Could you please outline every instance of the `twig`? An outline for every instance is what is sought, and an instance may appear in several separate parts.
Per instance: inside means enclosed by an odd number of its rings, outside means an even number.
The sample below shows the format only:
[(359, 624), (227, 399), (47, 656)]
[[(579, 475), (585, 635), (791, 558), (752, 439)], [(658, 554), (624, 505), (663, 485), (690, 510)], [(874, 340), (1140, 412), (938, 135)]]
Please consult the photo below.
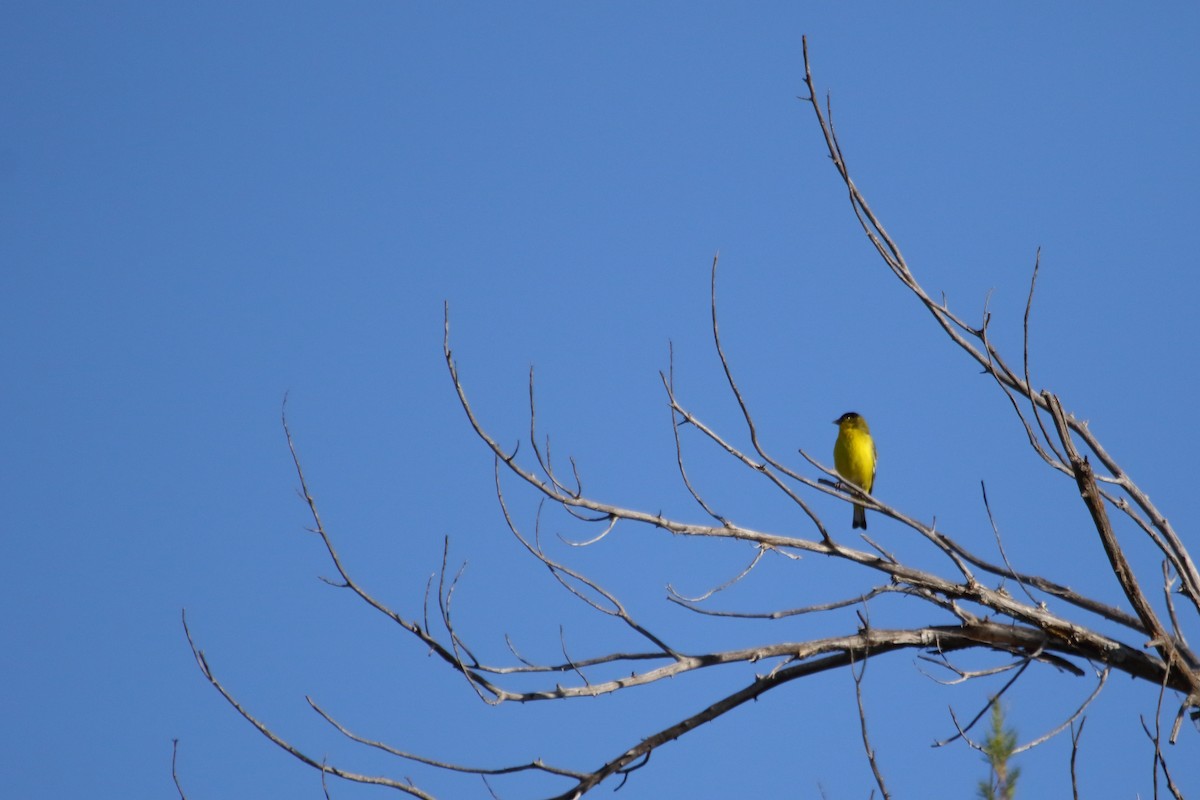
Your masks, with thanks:
[(527, 763), (495, 768), (486, 768), (470, 766), (439, 760), (400, 750), (381, 741), (373, 740), (352, 732), (335, 719), (310, 697), (305, 697), (311, 708), (327, 722), (348, 739), (403, 759), (449, 771), (485, 775), (504, 775), (527, 771), (535, 771), (578, 780), (583, 778), (588, 774), (547, 765), (538, 758)]
[(1064, 466), (1066, 459), (1057, 449), (1042, 420), (1039, 411), (1039, 406), (1034, 397), (1033, 385), (1030, 377), (1029, 340), (1029, 323), (1031, 316), (1032, 303), (1040, 267), (1040, 259), (1041, 247), (1037, 248), (1023, 320), (1023, 355), (1024, 381), (1026, 389), (1026, 396), (1029, 401), (1034, 418), (1037, 423), (1043, 438), (1055, 456), (1052, 460), (1038, 445), (1034, 447), (1051, 466), (1056, 468)]
[(941, 747), (951, 743), (959, 738), (964, 738), (974, 749), (981, 749), (967, 738), (966, 734), (991, 708), (992, 704), (1001, 698), (1021, 676), (1027, 668), (1032, 659), (1026, 659), (1017, 670), (1015, 674), (993, 695), (989, 696), (988, 702), (983, 707), (964, 728), (958, 724), (957, 718), (951, 706), (949, 711), (958, 733), (954, 736), (935, 742), (932, 747)]
[[(729, 520), (715, 512), (712, 508), (701, 496), (692, 484), (686, 469), (682, 452), (682, 445), (679, 418), (674, 403), (670, 403), (669, 410), (672, 430), (676, 453), (677, 468), (685, 487), (694, 500), (709, 516), (723, 525), (729, 525)], [(660, 378), (667, 384), (669, 396), (674, 397), (674, 361), (673, 342), (669, 342), (669, 370), (665, 377), (660, 371)]]
[[(986, 484), (981, 479), (980, 483), (983, 500), (988, 519), (993, 531), (998, 550), (1010, 574), (1017, 575), (1008, 558), (1003, 546), (1002, 540), (998, 528), (991, 510), (987, 495)], [(1030, 601), (1036, 605), (1038, 601), (1032, 594), (1023, 582), (1017, 576), (1016, 581)]]
[(686, 597), (677, 592), (670, 583), (666, 587), (669, 593), (668, 599), (690, 608), (690, 604), (703, 602), (713, 595), (724, 590), (737, 583), (752, 571), (757, 565), (768, 548), (760, 545), (756, 550), (754, 558), (745, 568), (732, 578), (712, 588), (696, 597)]
[(952, 680), (939, 679), (918, 666), (918, 670), (932, 681), (944, 686), (952, 686), (962, 684), (975, 679), (1001, 674), (1021, 667), (1028, 659), (1024, 659), (990, 668), (978, 670), (964, 670), (953, 665), (944, 654), (939, 653), (936, 658), (926, 654), (919, 654), (917, 659), (931, 663), (956, 674), (958, 677)]
[(1075, 720), (1080, 717), (1085, 710), (1099, 695), (1107, 680), (1110, 671), (1107, 667), (1100, 675), (1097, 685), (1093, 691), (1073, 714), (1059, 726), (1047, 733), (1027, 743), (1014, 748), (1011, 754), (1015, 755), (1038, 746), (1057, 735), (1067, 728), (1072, 727)]
[(1079, 729), (1076, 729), (1072, 723), (1071, 730), (1071, 741), (1072, 745), (1069, 765), (1073, 796), (1073, 800), (1079, 800), (1078, 782), (1076, 768), (1079, 744), (1086, 721), (1086, 717), (1080, 719)]
[(558, 533), (559, 540), (568, 545), (574, 547), (586, 547), (597, 543), (605, 538), (614, 528), (619, 518), (614, 515), (609, 518), (609, 523), (600, 534), (587, 540), (577, 541), (570, 540)]
[[(573, 470), (577, 488), (571, 489), (560, 483), (553, 471), (550, 460), (550, 441), (548, 435), (546, 439), (546, 455), (544, 459), (537, 442), (536, 425), (536, 412), (534, 382), (534, 369), (531, 365), (529, 372), (529, 405), (530, 427), (529, 436), (532, 450), (543, 472), (553, 485), (556, 490), (577, 498), (581, 496), (582, 490), (577, 470)], [(574, 469), (574, 460), (570, 461)]]
[[(631, 617), (624, 606), (617, 597), (580, 573), (550, 559), (539, 545), (530, 544), (520, 533), (513, 520), (504, 501), (499, 478), (499, 462), (496, 462), (496, 489), (504, 519), (514, 537), (534, 556), (545, 565), (562, 586), (596, 610), (602, 613), (619, 618), (635, 631), (661, 649), (663, 654), (677, 658), (679, 654), (659, 638)], [(606, 608), (587, 596), (566, 579), (568, 577), (582, 584), (605, 599), (612, 607)], [(541, 512), (539, 505), (539, 521)]]
[(185, 611), (182, 620), (186, 638), (202, 674), (236, 711), (269, 740), (300, 761), (319, 771), (328, 773), (351, 782), (383, 786), (395, 789), (423, 800), (436, 800), (433, 796), (414, 786), (383, 777), (350, 772), (311, 757), (279, 736), (242, 706), (226, 688), (220, 683), (211, 670), (203, 653), (196, 645), (189, 630)]
[(894, 585), (876, 586), (868, 592), (857, 596), (836, 601), (797, 608), (767, 612), (738, 612), (709, 610), (693, 605), (697, 600), (681, 597), (668, 587), (671, 592), (667, 599), (690, 610), (707, 616), (749, 619), (768, 619), (772, 620), (839, 609), (859, 605), (881, 594), (894, 592), (907, 593), (907, 589)]
[[(732, 369), (725, 355), (721, 340), (717, 314), (716, 283), (719, 253), (712, 260), (710, 287), (710, 302), (713, 340), (727, 383), (737, 402), (748, 430), (754, 450), (765, 463), (792, 480), (808, 483), (806, 479), (773, 458), (764, 451), (758, 436), (757, 428), (743, 395), (733, 375)], [(821, 534), (824, 540), (829, 541), (829, 535), (823, 523), (807, 504), (774, 474), (760, 467), (758, 471), (765, 475), (801, 509)], [(674, 395), (672, 391), (672, 402), (674, 405)]]
[(177, 757), (179, 738), (172, 738), (172, 748), (171, 771), (173, 781), (181, 800), (187, 800), (186, 795), (179, 779), (177, 771)]
[(869, 762), (873, 776), (880, 791), (885, 800), (890, 800), (890, 796), (881, 771), (877, 763), (875, 751), (870, 742), (866, 714), (862, 694), (862, 683), (867, 666), (868, 659), (864, 659), (861, 667), (857, 672), (853, 661), (850, 665), (850, 670), (855, 686), (855, 691), (861, 734), (864, 750)]

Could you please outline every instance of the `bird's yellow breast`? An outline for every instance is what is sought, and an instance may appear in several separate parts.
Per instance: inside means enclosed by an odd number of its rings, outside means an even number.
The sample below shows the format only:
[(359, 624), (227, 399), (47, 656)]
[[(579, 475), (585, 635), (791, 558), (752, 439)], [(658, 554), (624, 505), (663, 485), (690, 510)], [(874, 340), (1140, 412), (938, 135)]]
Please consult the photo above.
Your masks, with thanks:
[(834, 450), (835, 468), (842, 477), (856, 484), (869, 493), (872, 489), (876, 460), (875, 448), (869, 433), (846, 426), (842, 426)]

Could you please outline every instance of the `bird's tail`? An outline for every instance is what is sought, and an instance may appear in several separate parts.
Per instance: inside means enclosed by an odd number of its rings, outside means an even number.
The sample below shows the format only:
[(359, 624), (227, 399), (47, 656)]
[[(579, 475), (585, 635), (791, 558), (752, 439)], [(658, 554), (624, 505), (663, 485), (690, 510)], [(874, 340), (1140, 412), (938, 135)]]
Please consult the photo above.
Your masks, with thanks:
[(852, 529), (867, 529), (867, 525), (865, 513), (865, 507), (860, 505), (854, 505), (853, 516)]

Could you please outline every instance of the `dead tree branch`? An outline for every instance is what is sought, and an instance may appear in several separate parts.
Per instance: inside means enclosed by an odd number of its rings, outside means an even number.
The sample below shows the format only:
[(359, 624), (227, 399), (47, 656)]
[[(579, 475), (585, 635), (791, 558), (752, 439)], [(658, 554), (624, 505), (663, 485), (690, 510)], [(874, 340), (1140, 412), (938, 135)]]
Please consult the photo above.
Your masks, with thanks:
[[(347, 590), (467, 681), (486, 705), (579, 699), (650, 687), (664, 680), (717, 671), (731, 674), (736, 687), (696, 701), (697, 711), (633, 742), (589, 768), (554, 765), (535, 759), (487, 769), (424, 756), (354, 733), (310, 698), (309, 706), (347, 740), (437, 770), (472, 774), (490, 777), (532, 772), (563, 780), (567, 786), (554, 800), (577, 799), (610, 778), (624, 780), (647, 763), (654, 751), (784, 684), (830, 670), (848, 668), (855, 683), (862, 741), (878, 789), (889, 796), (867, 729), (861, 682), (868, 662), (907, 650), (950, 671), (959, 683), (1012, 673), (988, 706), (1029, 670), (1049, 664), (1067, 678), (1086, 675), (1085, 663), (1101, 675), (1093, 693), (1056, 728), (1025, 747), (1034, 746), (1069, 728), (1072, 732), (1072, 789), (1083, 712), (1099, 695), (1112, 669), (1181, 697), (1171, 742), (1185, 714), (1200, 714), (1200, 662), (1189, 648), (1173, 597), (1182, 596), (1182, 610), (1200, 611), (1200, 573), (1172, 526), (1083, 423), (1064, 410), (1056, 394), (1034, 388), (1030, 376), (1029, 326), (1041, 255), (1036, 258), (1025, 309), (1021, 370), (1012, 369), (989, 335), (990, 311), (975, 328), (924, 289), (852, 178), (831, 119), (832, 102), (820, 103), (804, 41), (804, 78), (817, 125), (864, 234), (889, 269), (950, 339), (986, 371), (1009, 401), (1033, 449), (1050, 469), (1072, 478), (1129, 607), (1119, 609), (1010, 562), (985, 493), (984, 502), (1003, 564), (995, 564), (965, 549), (956, 535), (920, 520), (923, 511), (905, 510), (838, 480), (837, 473), (802, 450), (786, 459), (770, 451), (723, 344), (717, 310), (717, 258), (710, 271), (711, 334), (729, 394), (739, 410), (741, 433), (722, 433), (686, 404), (676, 392), (673, 349), (667, 374), (660, 374), (670, 421), (679, 476), (705, 522), (623, 505), (586, 491), (575, 459), (560, 474), (551, 455), (550, 437), (539, 434), (533, 369), (528, 375), (529, 455), (503, 449), (472, 406), (451, 345), (449, 305), (444, 309), (443, 356), (454, 391), (469, 425), (494, 459), (496, 497), (506, 526), (527, 555), (600, 620), (638, 642), (635, 649), (568, 646), (558, 626), (562, 662), (541, 664), (520, 655), (508, 636), (504, 663), (489, 663), (484, 649), (473, 647), (455, 625), (454, 597), (464, 573), (451, 568), (447, 538), (438, 575), (427, 584), (422, 621), (393, 609), (356, 580), (321, 519), (284, 413), (281, 422), (312, 526), (337, 574), (328, 584)], [(753, 545), (756, 555), (727, 569), (734, 577), (691, 599), (667, 584), (667, 601), (704, 616), (697, 624), (726, 625), (730, 619), (779, 620), (800, 615), (826, 615), (840, 634), (783, 642), (778, 634), (753, 645), (731, 649), (683, 647), (682, 637), (626, 602), (621, 593), (543, 547), (543, 513), (561, 513), (573, 527), (600, 526), (598, 535), (560, 541), (575, 547), (597, 545), (621, 522), (622, 536), (669, 534), (701, 540), (735, 540)], [(704, 498), (691, 477), (684, 454), (684, 436), (698, 436), (702, 445), (767, 485), (796, 510), (796, 524), (780, 532), (741, 525)], [(862, 583), (802, 608), (781, 607), (748, 613), (701, 608), (712, 596), (739, 583), (759, 580), (766, 567), (750, 576), (768, 551), (790, 557), (789, 568), (812, 571), (831, 561), (857, 572)], [(257, 718), (216, 678), (184, 619), (184, 632), (202, 674), (235, 710), (275, 745), (325, 776), (391, 788), (415, 797), (433, 797), (410, 781), (353, 772), (309, 755)], [(811, 501), (824, 496), (862, 505), (890, 520), (931, 558), (915, 562), (890, 540), (838, 541)], [(1122, 548), (1108, 509), (1118, 509), (1162, 554), (1166, 616), (1156, 609)], [(844, 608), (873, 601), (887, 610), (900, 605), (912, 617), (897, 626), (846, 625)], [(536, 522), (523, 532), (509, 507), (508, 483), (538, 498)], [(949, 659), (962, 651), (983, 652), (994, 660), (984, 669), (962, 669)], [(1153, 735), (1156, 780), (1160, 768), (1171, 788), (1157, 716)], [(963, 727), (951, 713), (958, 735), (938, 744), (964, 738), (981, 713)], [(429, 622), (432, 591), (436, 594), (436, 632)], [(1021, 586), (1020, 598), (1004, 588), (1007, 580)]]

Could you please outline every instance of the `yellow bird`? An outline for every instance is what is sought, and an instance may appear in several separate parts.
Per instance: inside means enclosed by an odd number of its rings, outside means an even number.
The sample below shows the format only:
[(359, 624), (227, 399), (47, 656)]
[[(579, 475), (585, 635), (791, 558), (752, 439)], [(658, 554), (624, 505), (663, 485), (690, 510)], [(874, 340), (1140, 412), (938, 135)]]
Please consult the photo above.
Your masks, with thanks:
[[(846, 412), (833, 422), (839, 427), (839, 433), (834, 447), (834, 462), (836, 470), (843, 479), (856, 485), (868, 494), (872, 491), (875, 477), (877, 457), (875, 446), (865, 419), (856, 412)], [(864, 505), (854, 504), (852, 528), (866, 530), (867, 526)]]

